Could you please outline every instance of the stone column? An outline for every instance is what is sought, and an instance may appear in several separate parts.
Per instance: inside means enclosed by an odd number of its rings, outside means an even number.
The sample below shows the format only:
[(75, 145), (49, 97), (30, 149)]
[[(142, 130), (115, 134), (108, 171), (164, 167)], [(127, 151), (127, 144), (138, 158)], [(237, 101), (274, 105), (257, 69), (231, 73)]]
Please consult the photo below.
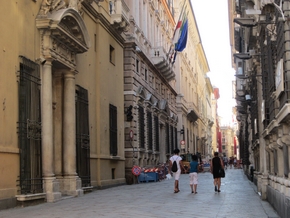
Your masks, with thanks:
[[(267, 198), (267, 192), (268, 178), (267, 163), (266, 148), (266, 144), (265, 140), (263, 136), (263, 131), (262, 131), (264, 128), (262, 120), (264, 120), (264, 114), (260, 113), (258, 113), (259, 118), (258, 119), (259, 122), (257, 124), (260, 131), (259, 132), (259, 149), (260, 161), (259, 165), (260, 167), (259, 171), (257, 187), (261, 195), (261, 199), (266, 200)], [(255, 78), (257, 79), (257, 87), (258, 97), (257, 99), (258, 111), (262, 110), (261, 106), (263, 102), (262, 81), (262, 77), (258, 76), (260, 77)], [(262, 75), (261, 66), (257, 67), (257, 75)]]
[(64, 173), (64, 193), (69, 195), (76, 196), (83, 195), (83, 191), (81, 188), (81, 181), (76, 172), (76, 120), (75, 115), (76, 117), (75, 104), (75, 77), (74, 72), (70, 71), (66, 71), (64, 75), (64, 95), (63, 130), (63, 157), (64, 167), (63, 165)]
[(61, 198), (61, 194), (59, 191), (59, 184), (55, 177), (54, 171), (53, 160), (53, 129), (52, 106), (52, 65), (51, 60), (47, 60), (43, 66), (42, 71), (42, 99), (41, 103), (42, 125), (42, 170), (43, 175), (44, 191), (46, 195), (47, 202), (55, 202)]

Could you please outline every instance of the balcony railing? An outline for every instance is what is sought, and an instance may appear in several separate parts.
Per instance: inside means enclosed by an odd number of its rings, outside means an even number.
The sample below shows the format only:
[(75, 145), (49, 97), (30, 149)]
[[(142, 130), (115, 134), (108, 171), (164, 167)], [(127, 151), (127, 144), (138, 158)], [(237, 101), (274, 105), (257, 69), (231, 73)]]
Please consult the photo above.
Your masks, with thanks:
[(160, 72), (168, 81), (172, 80), (175, 76), (172, 65), (171, 64), (167, 57), (166, 52), (164, 47), (160, 46), (161, 47), (157, 47), (151, 50), (151, 57), (153, 62), (155, 66)]
[(128, 28), (130, 23), (129, 20), (129, 9), (124, 0), (112, 0), (110, 1), (109, 2), (109, 12), (111, 16), (111, 24), (117, 29), (121, 31), (123, 31)]

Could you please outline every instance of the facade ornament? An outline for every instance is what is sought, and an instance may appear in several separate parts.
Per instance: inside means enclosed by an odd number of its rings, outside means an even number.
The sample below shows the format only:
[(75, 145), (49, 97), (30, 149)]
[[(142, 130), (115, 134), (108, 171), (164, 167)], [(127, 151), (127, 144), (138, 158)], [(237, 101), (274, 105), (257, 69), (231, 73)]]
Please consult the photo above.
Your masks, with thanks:
[[(64, 1), (66, 0), (42, 0), (41, 8), (39, 14), (39, 15), (46, 16), (47, 14), (47, 13), (60, 10), (60, 9), (64, 9), (68, 7), (73, 9), (80, 13), (80, 12), (82, 8), (82, 2), (86, 0), (70, 0), (68, 4)], [(92, 0), (87, 0), (85, 1), (91, 4), (94, 1)], [(98, 0), (97, 2), (99, 2)]]
[(42, 15), (47, 15), (48, 12), (57, 11), (61, 9), (65, 9), (66, 8), (66, 4), (64, 0), (43, 0), (41, 6), (41, 8), (39, 14)]
[(76, 11), (80, 12), (82, 7), (82, 2), (85, 0), (70, 0), (69, 4), (69, 8), (75, 9)]
[(278, 138), (277, 142), (277, 146), (279, 149), (283, 149), (283, 147), (284, 143), (283, 143), (281, 138)]

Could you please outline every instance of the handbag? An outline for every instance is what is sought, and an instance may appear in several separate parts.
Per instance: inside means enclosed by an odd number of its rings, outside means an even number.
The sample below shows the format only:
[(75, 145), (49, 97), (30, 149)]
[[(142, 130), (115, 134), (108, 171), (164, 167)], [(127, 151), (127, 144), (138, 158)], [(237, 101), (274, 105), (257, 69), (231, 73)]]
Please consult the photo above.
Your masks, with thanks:
[(220, 168), (219, 170), (219, 174), (221, 178), (224, 178), (225, 176), (225, 172), (223, 168)]

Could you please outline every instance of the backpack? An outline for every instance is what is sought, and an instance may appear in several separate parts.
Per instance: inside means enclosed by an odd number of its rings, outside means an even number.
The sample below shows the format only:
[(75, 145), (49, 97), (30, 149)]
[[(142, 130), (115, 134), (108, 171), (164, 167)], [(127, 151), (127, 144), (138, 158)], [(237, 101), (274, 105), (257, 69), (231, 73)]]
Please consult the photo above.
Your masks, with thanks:
[(173, 172), (177, 172), (178, 168), (177, 165), (176, 160), (174, 160), (172, 165), (171, 170)]

